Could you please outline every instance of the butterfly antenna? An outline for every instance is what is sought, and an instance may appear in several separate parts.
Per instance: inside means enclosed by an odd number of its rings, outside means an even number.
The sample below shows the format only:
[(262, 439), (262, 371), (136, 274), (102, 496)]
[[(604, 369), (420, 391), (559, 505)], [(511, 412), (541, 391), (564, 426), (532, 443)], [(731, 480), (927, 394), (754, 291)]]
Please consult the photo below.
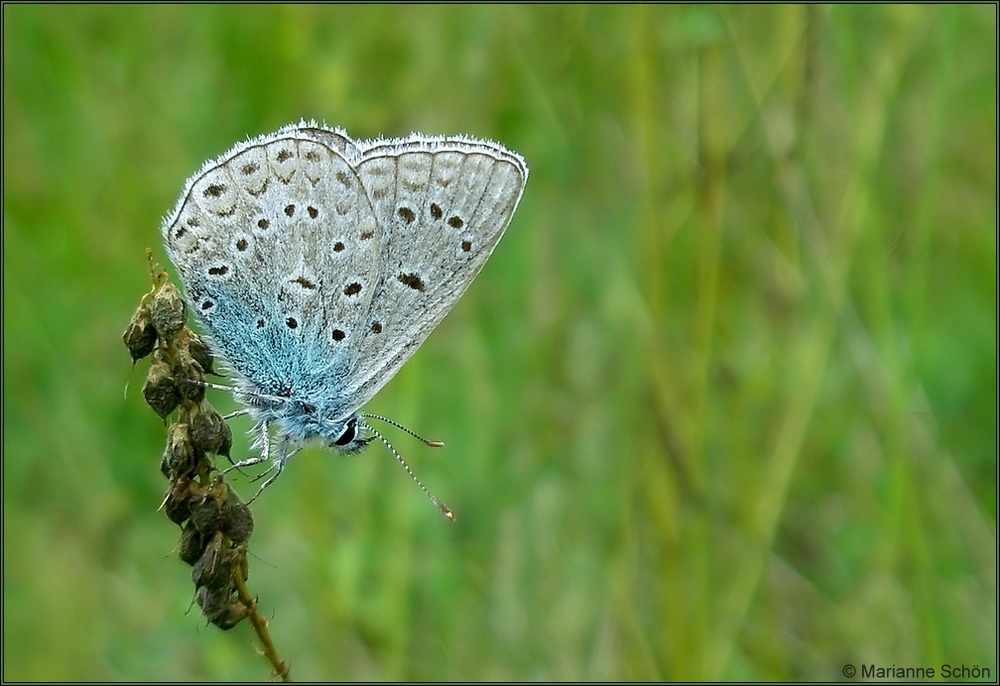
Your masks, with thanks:
[(361, 413), (364, 418), (377, 419), (387, 423), (405, 432), (429, 446), (432, 447), (442, 447), (445, 445), (443, 441), (429, 440), (424, 438), (402, 425), (386, 417), (376, 414)]
[[(375, 429), (369, 425), (368, 427), (386, 446), (390, 450), (397, 460), (425, 494), (444, 515), (452, 521), (456, 521), (456, 517), (452, 510), (433, 495), (414, 473), (402, 457), (385, 437)], [(364, 415), (365, 417), (382, 418), (371, 415)], [(430, 445), (432, 443), (423, 439), (419, 439)], [(389, 422), (397, 426), (394, 422)]]

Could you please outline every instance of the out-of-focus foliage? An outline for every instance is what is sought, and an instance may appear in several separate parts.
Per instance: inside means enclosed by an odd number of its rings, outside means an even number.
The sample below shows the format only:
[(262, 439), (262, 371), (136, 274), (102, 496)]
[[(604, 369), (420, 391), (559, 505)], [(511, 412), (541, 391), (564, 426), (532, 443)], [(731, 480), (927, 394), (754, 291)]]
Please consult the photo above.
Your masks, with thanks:
[[(532, 177), (509, 231), (475, 284), (415, 357), (369, 406), (448, 446), (432, 451), (402, 434), (389, 434), (423, 481), (458, 513), (456, 525), (445, 520), (380, 445), (351, 460), (317, 448), (301, 452), (255, 507), (250, 578), (294, 679), (484, 680), (495, 679), (839, 679), (844, 664), (996, 667), (997, 6), (779, 7), (94, 7), (3, 5), (3, 350), (4, 680), (264, 679), (269, 675), (247, 625), (222, 633), (192, 610), (189, 569), (176, 558), (177, 529), (157, 510), (166, 487), (158, 468), (166, 431), (139, 393), (145, 363), (132, 371), (120, 335), (149, 283), (145, 248), (164, 261), (158, 225), (191, 173), (237, 141), (307, 117), (344, 127), (353, 137), (458, 132), (498, 140), (527, 158)], [(246, 419), (235, 419), (236, 456), (250, 450)], [(254, 487), (238, 476), (231, 481), (246, 498)], [(236, 408), (231, 398), (213, 390), (219, 408)]]

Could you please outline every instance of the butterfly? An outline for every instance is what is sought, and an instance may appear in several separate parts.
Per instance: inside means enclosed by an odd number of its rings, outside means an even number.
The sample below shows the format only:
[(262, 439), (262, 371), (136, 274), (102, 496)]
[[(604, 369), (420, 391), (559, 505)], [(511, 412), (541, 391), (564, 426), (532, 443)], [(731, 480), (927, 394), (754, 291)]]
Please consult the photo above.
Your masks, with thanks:
[(268, 461), (270, 477), (260, 486), (255, 498), (280, 475), (289, 457), (309, 440), (316, 440), (342, 453), (357, 453), (378, 435), (442, 512), (451, 512), (427, 491), (388, 442), (366, 422), (361, 409), (398, 371), (461, 297), (484, 265), (506, 229), (522, 195), (529, 172), (523, 157), (496, 143), (461, 136), (445, 137), (412, 134), (406, 138), (354, 141), (342, 130), (304, 121), (237, 145), (189, 178), (181, 196), (161, 227), (167, 251), (181, 278), (189, 306), (206, 331), (213, 351), (225, 362), (234, 385), (232, 391), (253, 421), (259, 455), (235, 463), (237, 469)]

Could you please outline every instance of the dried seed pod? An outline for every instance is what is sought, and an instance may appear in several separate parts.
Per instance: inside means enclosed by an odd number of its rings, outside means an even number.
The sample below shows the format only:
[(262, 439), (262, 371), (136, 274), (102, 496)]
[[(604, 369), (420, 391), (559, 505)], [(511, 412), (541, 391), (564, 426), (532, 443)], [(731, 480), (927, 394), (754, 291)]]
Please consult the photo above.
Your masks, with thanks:
[(226, 540), (221, 532), (217, 532), (211, 539), (202, 556), (195, 564), (192, 571), (192, 579), (196, 587), (207, 586), (211, 589), (219, 591), (231, 590), (238, 575), (245, 575), (246, 565), (246, 546), (234, 546)]
[(203, 534), (189, 522), (183, 528), (181, 537), (179, 555), (182, 561), (190, 565), (194, 565), (199, 560), (203, 554), (210, 537)]
[(222, 417), (209, 403), (202, 401), (191, 413), (188, 418), (190, 438), (195, 447), (206, 452), (220, 454), (224, 450), (227, 454), (232, 444), (232, 434)]
[(234, 587), (231, 583), (228, 587), (222, 588), (215, 588), (207, 586), (198, 586), (195, 596), (196, 601), (206, 616), (210, 619), (214, 616), (220, 613), (231, 600), (234, 591)]
[(216, 454), (225, 456), (232, 464), (231, 451), (233, 443), (233, 438), (232, 431), (229, 425), (223, 419), (222, 430), (222, 435), (216, 453)]
[(237, 599), (232, 597), (232, 592), (213, 590), (206, 586), (202, 586), (196, 593), (196, 601), (208, 619), (224, 631), (232, 628), (249, 615), (249, 609)]
[(134, 362), (147, 356), (153, 352), (157, 341), (157, 331), (153, 325), (149, 309), (143, 304), (134, 313), (123, 335), (123, 340), (129, 351)]
[(210, 349), (203, 339), (193, 332), (189, 331), (188, 350), (190, 354), (202, 369), (205, 374), (215, 374), (214, 367), (214, 359)]
[(190, 354), (182, 347), (178, 347), (171, 368), (177, 385), (183, 398), (192, 402), (201, 402), (205, 395), (204, 379), (201, 367)]
[(235, 543), (245, 543), (253, 533), (254, 521), (249, 508), (227, 484), (228, 494), (222, 508), (220, 527), (223, 533)]
[(221, 503), (216, 499), (211, 491), (205, 493), (201, 500), (193, 503), (191, 512), (190, 523), (199, 531), (208, 536), (213, 535), (220, 530), (222, 518), (221, 507)]
[(164, 503), (164, 510), (170, 520), (179, 525), (183, 524), (190, 516), (193, 502), (201, 493), (197, 483), (187, 476), (181, 476), (175, 480), (167, 494)]
[(210, 618), (213, 624), (223, 630), (228, 630), (233, 628), (249, 615), (249, 609), (241, 602), (237, 599), (233, 599), (225, 606), (221, 612), (217, 613), (214, 617)]
[(186, 315), (186, 308), (183, 299), (175, 286), (167, 280), (155, 293), (150, 303), (150, 311), (152, 322), (159, 333), (167, 340), (171, 340), (178, 334), (185, 323)]
[(173, 480), (179, 477), (192, 475), (197, 471), (198, 463), (203, 457), (203, 453), (194, 446), (189, 434), (188, 424), (184, 422), (176, 422), (168, 427), (168, 439), (161, 463), (161, 472), (168, 478)]
[(224, 538), (222, 532), (216, 532), (209, 541), (203, 554), (193, 566), (192, 573), (192, 580), (196, 587), (207, 586), (212, 589), (219, 590), (232, 587), (232, 582), (236, 571), (231, 561), (227, 559)]
[(147, 404), (162, 418), (169, 416), (177, 407), (181, 400), (181, 395), (168, 364), (154, 355), (154, 360), (150, 367), (145, 380), (142, 391)]

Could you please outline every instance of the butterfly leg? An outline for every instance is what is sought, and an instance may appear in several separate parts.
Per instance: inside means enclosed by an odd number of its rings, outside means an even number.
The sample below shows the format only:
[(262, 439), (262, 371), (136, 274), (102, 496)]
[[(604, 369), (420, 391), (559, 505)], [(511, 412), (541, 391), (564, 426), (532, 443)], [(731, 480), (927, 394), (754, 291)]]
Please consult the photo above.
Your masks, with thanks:
[(224, 391), (232, 393), (235, 389), (231, 387), (213, 383), (207, 382), (202, 381), (197, 384), (207, 389), (211, 389)]
[(290, 450), (291, 441), (286, 434), (281, 434), (279, 438), (275, 454), (268, 469), (250, 480), (254, 482), (273, 472), (269, 478), (262, 484), (254, 495), (246, 504), (249, 505), (270, 485), (279, 477), (288, 459), (298, 451), (298, 449)]
[(221, 471), (223, 475), (233, 470), (237, 470), (241, 471), (243, 467), (249, 467), (269, 460), (270, 445), (269, 432), (269, 422), (263, 421), (258, 426), (260, 429), (260, 435), (253, 446), (260, 448), (260, 456), (246, 458)]

